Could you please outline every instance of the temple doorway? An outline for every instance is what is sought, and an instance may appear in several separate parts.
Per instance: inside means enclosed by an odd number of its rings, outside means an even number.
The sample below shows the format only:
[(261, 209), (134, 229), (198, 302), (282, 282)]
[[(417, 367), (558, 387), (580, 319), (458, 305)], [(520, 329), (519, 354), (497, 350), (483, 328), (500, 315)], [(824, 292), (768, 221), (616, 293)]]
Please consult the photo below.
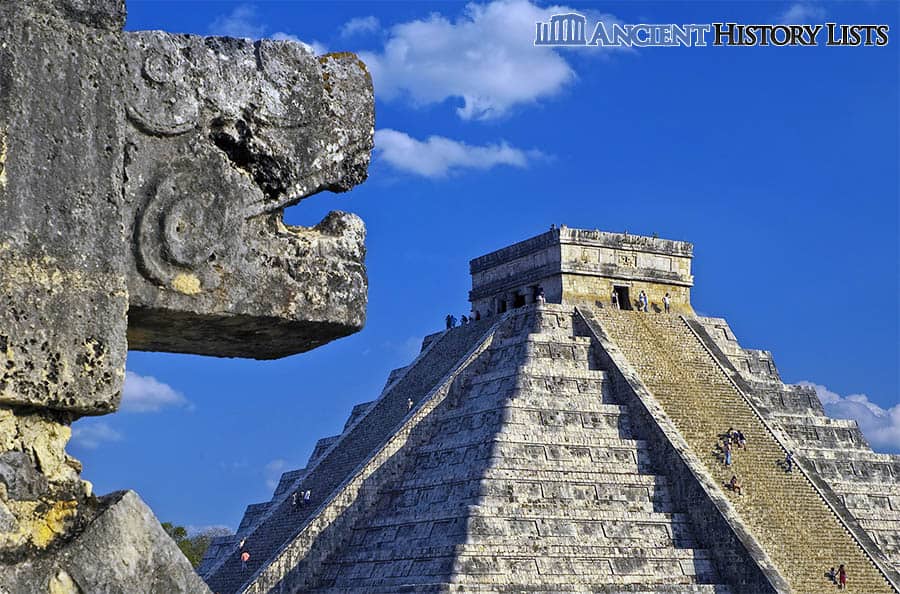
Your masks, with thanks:
[(630, 300), (629, 289), (627, 286), (614, 286), (614, 290), (617, 296), (620, 309), (625, 310), (632, 310), (632, 305)]

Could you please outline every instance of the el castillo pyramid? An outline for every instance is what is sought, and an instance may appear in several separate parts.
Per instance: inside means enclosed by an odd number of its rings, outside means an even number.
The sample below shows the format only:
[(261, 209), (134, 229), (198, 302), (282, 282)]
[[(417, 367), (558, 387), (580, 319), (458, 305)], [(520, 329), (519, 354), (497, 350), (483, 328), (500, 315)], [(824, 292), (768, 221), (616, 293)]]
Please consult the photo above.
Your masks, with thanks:
[[(838, 590), (824, 573), (842, 563), (848, 571), (848, 593), (900, 592), (900, 456), (873, 453), (854, 421), (828, 418), (812, 388), (782, 384), (770, 352), (741, 347), (725, 319), (696, 316), (690, 303), (692, 245), (685, 242), (561, 227), (471, 261), (471, 304), (479, 320), (426, 337), (413, 363), (391, 373), (379, 398), (355, 407), (341, 434), (320, 440), (306, 467), (284, 474), (270, 501), (249, 506), (236, 534), (215, 540), (198, 571), (218, 594), (279, 592), (563, 592), (699, 594), (822, 593)], [(746, 435), (747, 448), (735, 448), (733, 466), (723, 464), (722, 437), (732, 427)], [(741, 479), (741, 495), (725, 486), (733, 474)], [(648, 295), (648, 311), (637, 311), (640, 291)], [(794, 470), (786, 472), (786, 453), (794, 452)], [(664, 294), (669, 293), (671, 312), (665, 312)]]

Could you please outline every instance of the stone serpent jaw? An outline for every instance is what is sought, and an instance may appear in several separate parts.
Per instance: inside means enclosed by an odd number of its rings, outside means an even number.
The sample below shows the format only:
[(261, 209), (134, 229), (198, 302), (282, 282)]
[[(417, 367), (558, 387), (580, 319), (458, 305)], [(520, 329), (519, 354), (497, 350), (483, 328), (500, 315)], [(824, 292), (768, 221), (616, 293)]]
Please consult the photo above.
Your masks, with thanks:
[[(356, 216), (335, 212), (313, 228), (285, 226), (282, 210), (322, 190), (345, 191), (364, 180), (374, 137), (371, 79), (361, 62), (350, 53), (315, 57), (295, 43), (170, 35), (155, 31), (127, 35), (129, 83), (126, 89), (126, 113), (131, 124), (125, 162), (126, 196), (133, 213), (134, 266), (129, 276), (129, 348), (260, 358), (273, 358), (301, 352), (360, 329), (365, 318), (367, 280), (364, 265), (364, 225)], [(265, 337), (264, 341), (247, 341), (247, 337)]]
[(81, 465), (64, 452), (74, 419), (112, 413), (120, 404), (128, 348), (269, 359), (307, 350), (361, 329), (366, 315), (365, 230), (359, 218), (335, 211), (312, 229), (286, 227), (282, 209), (322, 190), (346, 191), (365, 179), (374, 133), (372, 84), (364, 65), (349, 53), (316, 57), (298, 43), (124, 32), (125, 0), (2, 0), (0, 58), (0, 592), (122, 591), (198, 592), (207, 590), (149, 510), (132, 492), (96, 499), (89, 484), (80, 479)]

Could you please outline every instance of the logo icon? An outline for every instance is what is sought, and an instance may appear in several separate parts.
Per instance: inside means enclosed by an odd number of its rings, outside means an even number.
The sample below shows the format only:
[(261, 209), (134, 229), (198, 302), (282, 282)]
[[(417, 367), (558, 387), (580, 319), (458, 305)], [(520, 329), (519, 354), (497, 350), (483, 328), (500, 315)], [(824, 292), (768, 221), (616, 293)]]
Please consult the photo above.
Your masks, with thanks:
[(582, 46), (586, 45), (585, 31), (586, 27), (586, 19), (583, 15), (576, 13), (552, 14), (549, 23), (536, 22), (536, 34), (534, 46), (546, 45), (563, 46)]

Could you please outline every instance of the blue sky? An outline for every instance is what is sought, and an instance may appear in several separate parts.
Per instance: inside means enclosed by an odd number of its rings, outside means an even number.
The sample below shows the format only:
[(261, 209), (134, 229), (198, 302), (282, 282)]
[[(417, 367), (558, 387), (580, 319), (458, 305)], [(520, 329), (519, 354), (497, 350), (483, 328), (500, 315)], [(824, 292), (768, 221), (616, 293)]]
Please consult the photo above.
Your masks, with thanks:
[(269, 362), (130, 352), (123, 410), (119, 414), (76, 422), (70, 451), (85, 463), (85, 474), (99, 492), (135, 488), (163, 520), (191, 526), (236, 526), (246, 504), (268, 499), (281, 471), (302, 467), (318, 438), (338, 433), (353, 404), (376, 398), (390, 370), (411, 361), (423, 336), (439, 329), (447, 312), (467, 312), (468, 259), (544, 231), (552, 223), (689, 240), (695, 244), (693, 303), (699, 312), (727, 318), (744, 346), (772, 350), (785, 381), (815, 383), (833, 414), (858, 418), (877, 450), (900, 452), (900, 352), (898, 122), (898, 4), (887, 2), (572, 3), (566, 7), (623, 23), (796, 22), (882, 23), (892, 26), (891, 44), (884, 48), (646, 48), (635, 51), (587, 49), (564, 51), (533, 47), (534, 21), (560, 9), (523, 2), (462, 3), (364, 2), (159, 2), (130, 0), (128, 29), (300, 39), (321, 51), (358, 51), (375, 77), (377, 144), (368, 182), (347, 194), (318, 194), (287, 211), (288, 224), (314, 224), (333, 208), (359, 213), (368, 227), (369, 312), (364, 331), (307, 354)]

